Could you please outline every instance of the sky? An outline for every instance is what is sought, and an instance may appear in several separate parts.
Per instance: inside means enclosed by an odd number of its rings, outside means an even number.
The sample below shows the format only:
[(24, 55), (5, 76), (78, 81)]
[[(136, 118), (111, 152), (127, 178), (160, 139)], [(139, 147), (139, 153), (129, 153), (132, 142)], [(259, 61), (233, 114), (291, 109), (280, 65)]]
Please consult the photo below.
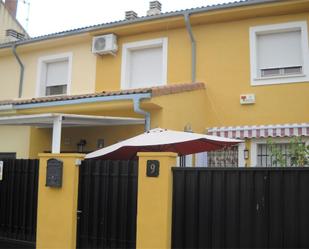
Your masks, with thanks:
[[(144, 16), (149, 7), (149, 0), (18, 0), (18, 7), (17, 18), (32, 37), (81, 27), (124, 19), (124, 13), (129, 10), (133, 10), (140, 16)], [(164, 12), (183, 9), (223, 3), (230, 2), (225, 0), (159, 0), (162, 4), (162, 11)], [(29, 17), (28, 21), (25, 20)]]

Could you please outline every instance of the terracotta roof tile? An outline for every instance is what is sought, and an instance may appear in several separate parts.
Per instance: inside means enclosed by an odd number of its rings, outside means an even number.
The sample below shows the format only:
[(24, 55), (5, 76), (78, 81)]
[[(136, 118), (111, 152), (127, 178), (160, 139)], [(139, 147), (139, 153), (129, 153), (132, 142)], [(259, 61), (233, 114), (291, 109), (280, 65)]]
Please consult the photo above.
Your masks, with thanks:
[(72, 100), (100, 97), (109, 96), (125, 95), (132, 94), (151, 93), (152, 97), (179, 93), (189, 91), (197, 90), (206, 88), (204, 83), (183, 83), (181, 84), (172, 84), (168, 85), (149, 88), (142, 88), (125, 90), (113, 91), (104, 91), (99, 93), (87, 94), (73, 95), (57, 96), (53, 96), (34, 98), (29, 99), (11, 100), (4, 100), (0, 101), (0, 105), (17, 105), (28, 104), (41, 103)]

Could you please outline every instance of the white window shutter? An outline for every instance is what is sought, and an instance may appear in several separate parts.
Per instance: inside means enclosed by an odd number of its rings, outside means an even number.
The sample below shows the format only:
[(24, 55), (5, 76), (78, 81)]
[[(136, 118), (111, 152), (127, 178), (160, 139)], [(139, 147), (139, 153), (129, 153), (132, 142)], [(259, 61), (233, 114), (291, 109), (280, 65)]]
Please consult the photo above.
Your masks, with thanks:
[(46, 64), (46, 86), (48, 87), (53, 86), (64, 85), (68, 84), (68, 76), (69, 72), (68, 65), (68, 60), (64, 60), (66, 61), (62, 61), (50, 62)]
[(258, 63), (259, 69), (283, 68), (292, 67), (297, 67), (302, 66), (302, 56), (301, 35), (301, 31), (291, 31), (274, 33), (264, 34), (257, 34), (258, 54)]
[(158, 47), (155, 47), (143, 49), (133, 50), (130, 51), (129, 74), (129, 82), (130, 88), (137, 88), (154, 86), (163, 84), (163, 51), (162, 46)]

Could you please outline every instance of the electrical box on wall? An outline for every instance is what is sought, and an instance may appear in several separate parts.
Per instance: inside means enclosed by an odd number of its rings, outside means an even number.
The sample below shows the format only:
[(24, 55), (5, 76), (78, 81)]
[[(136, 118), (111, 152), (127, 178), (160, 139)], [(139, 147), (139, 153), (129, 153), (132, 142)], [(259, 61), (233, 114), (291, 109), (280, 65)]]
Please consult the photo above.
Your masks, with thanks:
[(253, 104), (255, 103), (255, 94), (241, 94), (240, 97), (240, 104), (244, 105)]

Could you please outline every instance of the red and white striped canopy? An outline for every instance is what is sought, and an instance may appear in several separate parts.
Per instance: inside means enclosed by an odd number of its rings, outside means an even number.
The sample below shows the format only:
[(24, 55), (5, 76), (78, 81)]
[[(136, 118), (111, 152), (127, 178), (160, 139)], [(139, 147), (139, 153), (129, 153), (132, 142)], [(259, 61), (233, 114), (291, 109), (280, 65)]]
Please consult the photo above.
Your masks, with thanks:
[(208, 134), (223, 137), (236, 139), (253, 138), (257, 138), (278, 137), (282, 137), (305, 136), (309, 136), (309, 123), (302, 123), (300, 124), (290, 124), (276, 125), (246, 126), (224, 127), (214, 127), (208, 129)]

